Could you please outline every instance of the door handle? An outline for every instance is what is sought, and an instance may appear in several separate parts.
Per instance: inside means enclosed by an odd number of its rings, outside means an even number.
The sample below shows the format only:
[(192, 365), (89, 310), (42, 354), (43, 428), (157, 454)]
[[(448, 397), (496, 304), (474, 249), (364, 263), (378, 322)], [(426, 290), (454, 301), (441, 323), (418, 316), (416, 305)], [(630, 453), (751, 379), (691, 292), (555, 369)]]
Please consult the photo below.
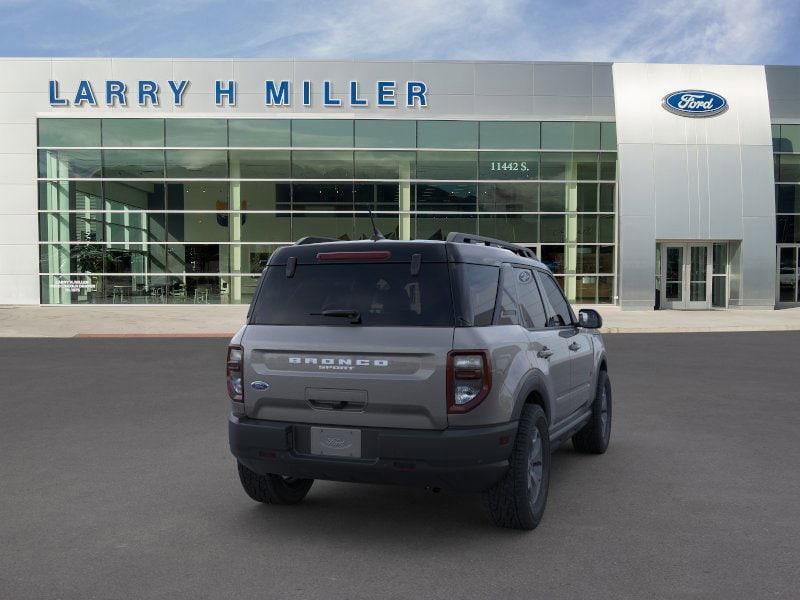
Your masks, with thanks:
[(553, 355), (553, 351), (551, 351), (548, 347), (544, 346), (543, 345), (542, 349), (537, 352), (537, 357), (547, 359)]
[(568, 347), (570, 351), (575, 351), (579, 350), (581, 346), (576, 342), (572, 342)]

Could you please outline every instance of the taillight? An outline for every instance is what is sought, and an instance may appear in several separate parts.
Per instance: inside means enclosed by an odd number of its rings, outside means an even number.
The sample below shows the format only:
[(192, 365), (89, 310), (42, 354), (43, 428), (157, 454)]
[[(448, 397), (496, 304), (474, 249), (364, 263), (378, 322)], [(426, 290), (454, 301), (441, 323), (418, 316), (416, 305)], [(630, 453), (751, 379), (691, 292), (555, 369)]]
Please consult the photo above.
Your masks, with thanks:
[(243, 402), (243, 350), (241, 346), (232, 346), (228, 347), (226, 367), (226, 374), (228, 393), (232, 401)]
[(448, 353), (447, 382), (447, 391), (448, 413), (463, 413), (471, 410), (486, 398), (491, 388), (491, 367), (488, 352), (484, 350), (459, 350)]

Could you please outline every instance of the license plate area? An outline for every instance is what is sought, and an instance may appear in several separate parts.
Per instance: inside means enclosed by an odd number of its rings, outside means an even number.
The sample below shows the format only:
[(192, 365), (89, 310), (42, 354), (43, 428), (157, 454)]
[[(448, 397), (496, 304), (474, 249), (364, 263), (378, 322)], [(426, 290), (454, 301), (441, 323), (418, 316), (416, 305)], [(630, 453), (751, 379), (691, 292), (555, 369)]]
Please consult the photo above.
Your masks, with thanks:
[(362, 453), (361, 448), (361, 430), (357, 429), (348, 429), (325, 427), (310, 427), (310, 453), (317, 455), (356, 458), (361, 458)]

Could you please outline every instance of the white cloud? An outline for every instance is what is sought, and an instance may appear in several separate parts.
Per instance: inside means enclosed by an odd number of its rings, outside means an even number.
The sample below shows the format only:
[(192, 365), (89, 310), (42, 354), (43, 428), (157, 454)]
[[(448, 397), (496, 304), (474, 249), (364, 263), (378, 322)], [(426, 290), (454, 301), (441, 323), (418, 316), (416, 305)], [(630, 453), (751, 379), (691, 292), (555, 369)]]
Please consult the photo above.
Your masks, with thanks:
[(793, 0), (297, 0), (290, 2), (274, 0), (240, 0), (220, 3), (210, 0), (140, 0), (134, 3), (105, 0), (77, 0), (72, 4), (55, 6), (30, 0), (0, 0), (0, 6), (14, 6), (0, 23), (0, 54), (19, 52), (47, 55), (282, 57), (404, 59), (436, 58), (463, 59), (636, 61), (732, 63), (800, 63), (800, 46), (793, 40), (800, 17), (800, 2)]
[(275, 21), (251, 34), (247, 43), (235, 47), (234, 54), (275, 54), (314, 57), (478, 58), (532, 60), (604, 60), (733, 63), (759, 62), (775, 55), (787, 23), (797, 22), (798, 7), (794, 1), (758, 0), (675, 0), (611, 2), (598, 0), (580, 2), (504, 0), (414, 0), (397, 2), (323, 2), (279, 12)]

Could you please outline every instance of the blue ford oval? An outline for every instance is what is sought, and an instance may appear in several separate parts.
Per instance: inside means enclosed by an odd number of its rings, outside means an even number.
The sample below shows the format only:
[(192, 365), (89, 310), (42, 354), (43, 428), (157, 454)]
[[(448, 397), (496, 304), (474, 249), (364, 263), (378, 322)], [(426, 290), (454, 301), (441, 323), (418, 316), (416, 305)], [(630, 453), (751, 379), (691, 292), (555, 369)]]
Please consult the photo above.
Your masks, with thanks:
[(663, 98), (663, 107), (667, 110), (679, 115), (691, 117), (705, 117), (717, 115), (727, 110), (728, 106), (727, 100), (722, 96), (712, 92), (701, 90), (680, 90), (667, 95)]

